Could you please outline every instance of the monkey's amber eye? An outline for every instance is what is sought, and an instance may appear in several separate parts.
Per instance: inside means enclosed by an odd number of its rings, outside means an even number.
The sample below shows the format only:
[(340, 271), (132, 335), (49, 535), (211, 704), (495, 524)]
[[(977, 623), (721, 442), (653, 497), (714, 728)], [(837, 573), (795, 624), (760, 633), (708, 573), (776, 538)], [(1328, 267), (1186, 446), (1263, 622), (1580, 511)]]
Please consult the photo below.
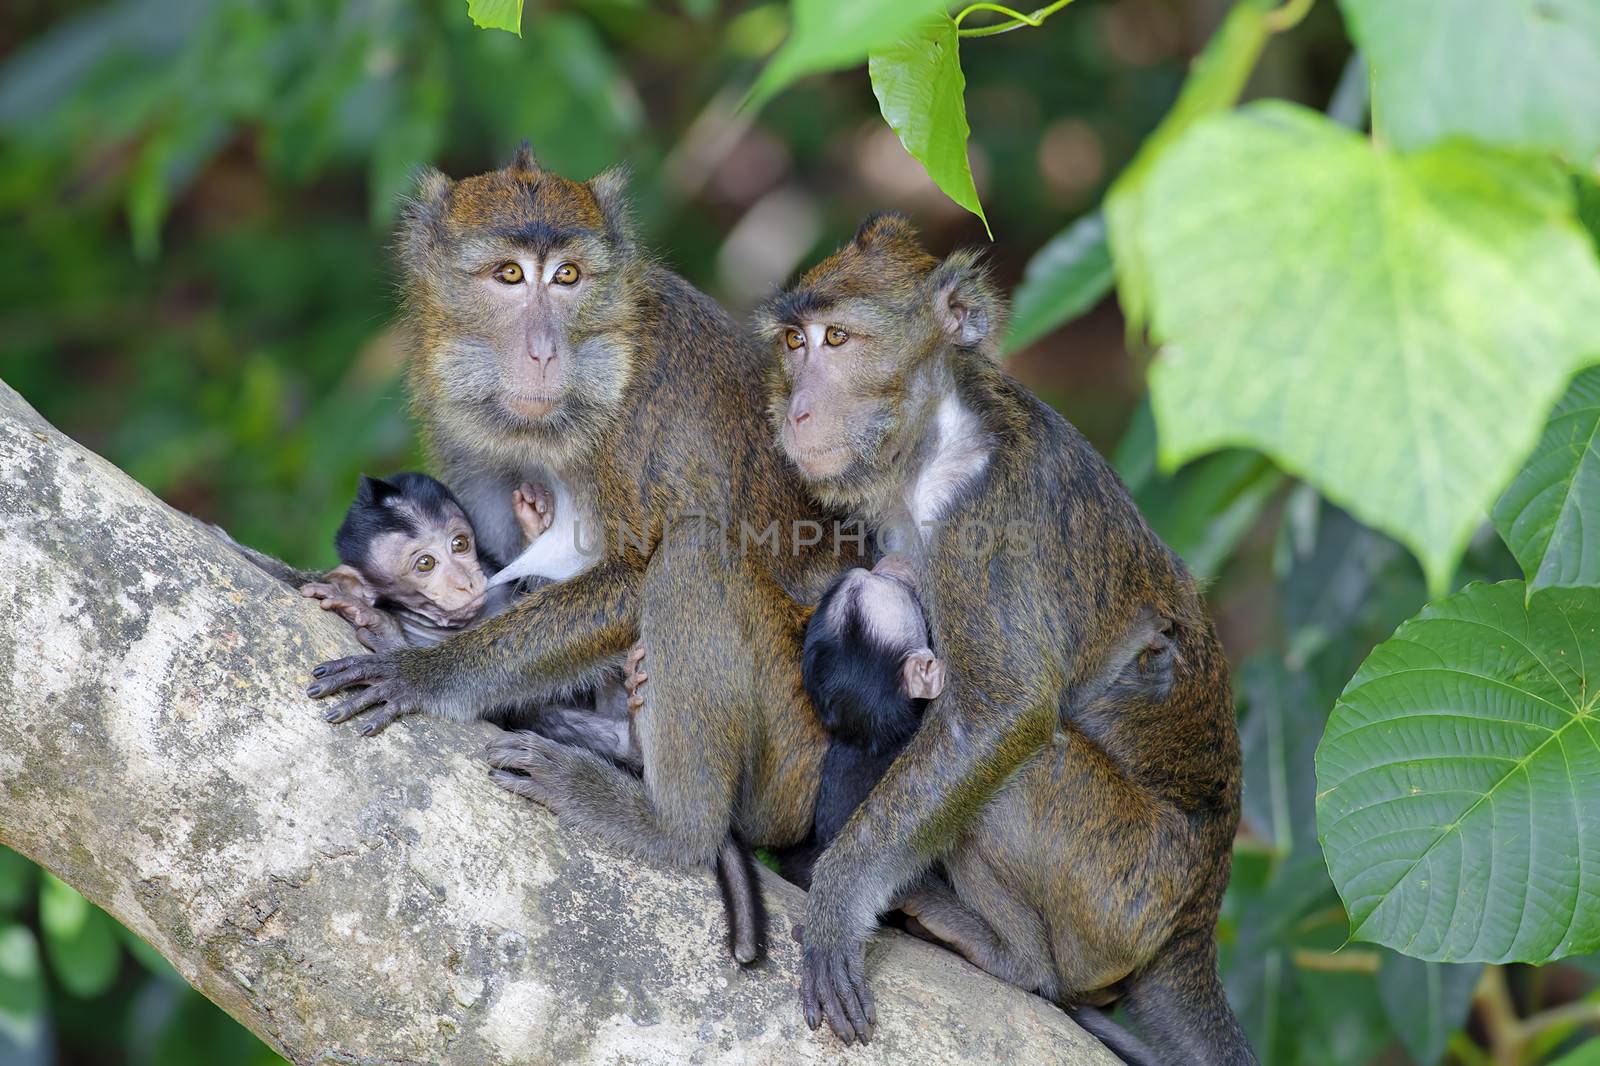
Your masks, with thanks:
[(792, 328), (785, 331), (785, 342), (788, 349), (792, 351), (804, 347), (806, 340), (805, 334), (801, 330)]
[(451, 552), (458, 554), (465, 553), (470, 547), (470, 540), (466, 534), (458, 534), (451, 540)]
[(556, 284), (569, 286), (574, 284), (579, 280), (580, 272), (576, 265), (569, 262), (559, 266), (552, 275), (552, 279)]
[(825, 337), (825, 341), (828, 346), (838, 346), (843, 344), (849, 339), (849, 335), (847, 331), (841, 328), (835, 326), (831, 326), (826, 330)]
[(525, 277), (520, 265), (515, 262), (506, 262), (495, 269), (493, 275), (497, 280), (508, 285), (521, 283)]
[(415, 570), (420, 573), (428, 573), (435, 567), (436, 561), (432, 555), (424, 554), (417, 559), (415, 566)]

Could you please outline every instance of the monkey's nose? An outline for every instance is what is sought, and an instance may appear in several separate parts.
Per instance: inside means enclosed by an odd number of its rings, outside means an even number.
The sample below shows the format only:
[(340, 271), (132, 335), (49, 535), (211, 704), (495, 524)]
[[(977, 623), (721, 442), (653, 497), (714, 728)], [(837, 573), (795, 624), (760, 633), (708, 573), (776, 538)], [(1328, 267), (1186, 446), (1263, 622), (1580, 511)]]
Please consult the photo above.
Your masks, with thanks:
[(804, 410), (795, 412), (790, 415), (790, 420), (793, 425), (797, 427), (811, 420), (811, 412)]

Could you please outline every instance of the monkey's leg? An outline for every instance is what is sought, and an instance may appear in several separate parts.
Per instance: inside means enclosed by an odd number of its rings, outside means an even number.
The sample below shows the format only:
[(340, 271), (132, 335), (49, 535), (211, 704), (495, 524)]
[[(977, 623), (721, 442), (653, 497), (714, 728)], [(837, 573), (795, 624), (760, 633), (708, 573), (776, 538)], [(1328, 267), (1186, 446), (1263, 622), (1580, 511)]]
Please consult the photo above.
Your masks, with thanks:
[(650, 681), (638, 690), (645, 698), (633, 721), (644, 769), (642, 780), (599, 759), (526, 734), (499, 741), (489, 749), (494, 766), (527, 774), (527, 783), (498, 773), (495, 781), (555, 810), (563, 821), (627, 851), (667, 865), (711, 864), (729, 834), (736, 791), (749, 761), (751, 705), (750, 655), (727, 597), (733, 575), (712, 546), (698, 545), (691, 537), (669, 530), (646, 571), (640, 594), (641, 641), (650, 651)]
[(943, 880), (932, 875), (926, 875), (897, 902), (898, 909), (915, 918), (931, 933), (976, 966), (1003, 980), (1032, 992), (1039, 992), (1050, 981), (1048, 976), (1016, 954), (1003, 942), (983, 916), (965, 904)]

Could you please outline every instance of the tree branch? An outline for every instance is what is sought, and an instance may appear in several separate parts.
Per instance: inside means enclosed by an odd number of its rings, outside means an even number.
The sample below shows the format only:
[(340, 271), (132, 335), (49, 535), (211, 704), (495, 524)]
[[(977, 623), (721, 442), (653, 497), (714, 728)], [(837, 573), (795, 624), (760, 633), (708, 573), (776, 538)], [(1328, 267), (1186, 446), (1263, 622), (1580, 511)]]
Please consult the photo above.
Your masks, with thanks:
[(49, 425), (0, 382), (0, 604), (0, 840), (43, 864), (153, 944), (195, 986), (294, 1063), (402, 1064), (739, 1063), (1024, 1062), (1107, 1065), (1115, 1061), (1053, 1006), (977, 972), (954, 956), (897, 934), (882, 935), (869, 953), (882, 1022), (872, 1046), (850, 1050), (802, 1025), (795, 989), (796, 947), (785, 934), (802, 912), (800, 891), (769, 876), (765, 883), (774, 929), (769, 960), (743, 973), (727, 958), (720, 901), (708, 872), (649, 869), (561, 831), (548, 813), (490, 786), (478, 754), (492, 729), (411, 718), (373, 740), (322, 722), (303, 689), (311, 663), (359, 650), (347, 629)]

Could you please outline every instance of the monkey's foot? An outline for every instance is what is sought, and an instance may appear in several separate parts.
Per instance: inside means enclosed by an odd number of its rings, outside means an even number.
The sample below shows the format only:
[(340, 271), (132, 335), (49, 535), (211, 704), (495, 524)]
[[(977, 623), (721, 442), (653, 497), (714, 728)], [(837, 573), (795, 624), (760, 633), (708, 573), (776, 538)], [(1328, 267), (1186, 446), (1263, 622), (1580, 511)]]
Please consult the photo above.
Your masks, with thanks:
[(643, 661), (646, 654), (644, 646), (640, 644), (631, 651), (626, 661), (626, 674), (623, 684), (629, 696), (627, 705), (630, 715), (635, 714), (643, 707), (644, 697), (639, 691), (642, 685), (648, 681), (648, 674), (643, 671)]
[(364, 736), (376, 735), (399, 718), (422, 711), (422, 701), (411, 685), (399, 675), (399, 652), (342, 658), (323, 663), (313, 670), (313, 677), (318, 679), (307, 690), (307, 695), (318, 699), (357, 685), (367, 686), (323, 714), (323, 719), (333, 724), (341, 723), (382, 704), (382, 708), (357, 730)]
[(525, 482), (512, 493), (512, 500), (514, 514), (527, 542), (532, 543), (553, 525), (555, 500), (553, 493), (542, 484)]
[(572, 771), (573, 751), (561, 744), (532, 732), (524, 731), (510, 734), (489, 744), (486, 750), (486, 758), (491, 766), (490, 777), (499, 786), (549, 808), (559, 813), (566, 790), (563, 785)]
[(865, 978), (864, 945), (858, 942), (827, 948), (808, 944), (803, 947), (801, 966), (801, 1001), (808, 1026), (815, 1031), (825, 1017), (836, 1034), (848, 1045), (858, 1039), (864, 1044), (869, 1042), (876, 1015), (875, 1005)]

